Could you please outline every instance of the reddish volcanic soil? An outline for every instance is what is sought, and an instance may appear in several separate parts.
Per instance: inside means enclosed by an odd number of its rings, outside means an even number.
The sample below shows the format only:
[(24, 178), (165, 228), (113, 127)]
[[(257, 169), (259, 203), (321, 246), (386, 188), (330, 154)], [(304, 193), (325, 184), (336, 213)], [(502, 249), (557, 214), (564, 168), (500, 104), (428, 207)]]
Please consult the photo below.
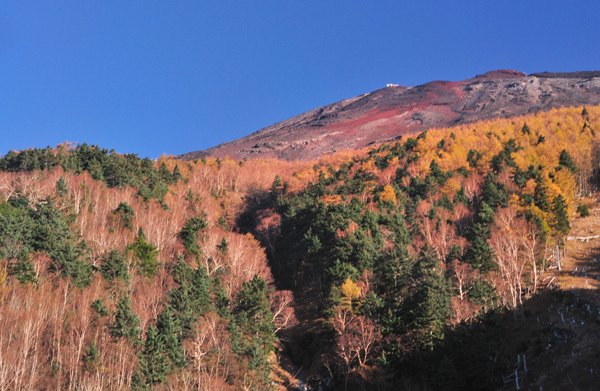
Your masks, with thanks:
[(458, 124), (501, 117), (509, 117), (566, 106), (594, 105), (600, 103), (600, 72), (546, 73), (527, 75), (518, 71), (501, 70), (490, 72), (459, 82), (435, 81), (415, 87), (389, 86), (379, 90), (312, 110), (260, 130), (240, 139), (225, 143), (204, 151), (190, 152), (179, 157), (189, 160), (211, 155), (238, 159), (260, 157), (276, 157), (289, 160), (310, 160), (335, 151), (359, 148), (382, 142), (395, 140), (406, 134), (412, 134), (436, 127), (446, 127)]

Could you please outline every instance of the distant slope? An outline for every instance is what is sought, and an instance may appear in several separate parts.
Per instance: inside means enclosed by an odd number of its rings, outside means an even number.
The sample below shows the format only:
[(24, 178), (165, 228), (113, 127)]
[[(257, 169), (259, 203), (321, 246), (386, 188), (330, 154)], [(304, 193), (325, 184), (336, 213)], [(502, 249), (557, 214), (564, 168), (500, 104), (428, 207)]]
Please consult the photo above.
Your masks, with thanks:
[(457, 124), (502, 117), (508, 117), (565, 106), (594, 105), (600, 103), (600, 71), (565, 73), (540, 73), (529, 75), (509, 69), (489, 72), (461, 82), (435, 81), (415, 87), (407, 87), (392, 85), (379, 90), (312, 110), (262, 129), (245, 137), (201, 151), (187, 153), (179, 157), (190, 160), (212, 155), (221, 157), (228, 156), (235, 159), (259, 157), (276, 157), (289, 160), (306, 160), (316, 158), (334, 151), (365, 147), (375, 143), (394, 140), (405, 134), (411, 134), (435, 127), (445, 127)]

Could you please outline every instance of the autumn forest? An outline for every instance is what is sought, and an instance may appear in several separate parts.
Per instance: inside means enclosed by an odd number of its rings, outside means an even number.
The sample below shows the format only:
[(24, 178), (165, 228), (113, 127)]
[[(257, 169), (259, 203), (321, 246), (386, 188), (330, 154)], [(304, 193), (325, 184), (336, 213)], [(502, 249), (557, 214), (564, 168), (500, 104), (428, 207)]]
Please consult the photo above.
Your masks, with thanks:
[(284, 390), (302, 386), (317, 390), (496, 389), (502, 386), (506, 366), (502, 345), (511, 335), (503, 319), (518, 319), (523, 303), (547, 287), (541, 282), (549, 269), (561, 269), (572, 217), (589, 213), (579, 200), (596, 189), (600, 164), (600, 106), (553, 109), (547, 112), (431, 130), (367, 149), (338, 152), (310, 162), (257, 159), (238, 161), (214, 157), (190, 161), (164, 156), (155, 161), (84, 144), (65, 143), (53, 148), (10, 151), (0, 159), (0, 390)]

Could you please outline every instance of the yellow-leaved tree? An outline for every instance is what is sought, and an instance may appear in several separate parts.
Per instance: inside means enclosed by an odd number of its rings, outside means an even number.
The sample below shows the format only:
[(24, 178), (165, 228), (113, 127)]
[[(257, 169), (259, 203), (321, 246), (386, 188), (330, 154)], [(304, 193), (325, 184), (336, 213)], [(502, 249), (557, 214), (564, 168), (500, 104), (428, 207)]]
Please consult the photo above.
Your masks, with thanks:
[(396, 205), (397, 200), (395, 191), (392, 185), (386, 184), (388, 185), (385, 185), (383, 190), (380, 194), (380, 200), (383, 202), (391, 202)]
[(349, 278), (348, 277), (341, 287), (342, 299), (342, 305), (347, 309), (352, 309), (353, 300), (359, 299), (361, 291), (360, 287)]

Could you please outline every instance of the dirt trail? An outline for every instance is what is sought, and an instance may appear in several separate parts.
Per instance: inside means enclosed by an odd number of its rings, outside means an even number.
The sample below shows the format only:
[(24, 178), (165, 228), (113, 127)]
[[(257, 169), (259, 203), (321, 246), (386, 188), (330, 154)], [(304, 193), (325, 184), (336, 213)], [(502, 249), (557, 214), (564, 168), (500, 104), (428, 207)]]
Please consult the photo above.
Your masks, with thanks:
[(600, 199), (600, 193), (597, 193), (581, 201), (587, 206), (590, 212), (590, 216), (586, 217), (581, 217), (577, 215), (571, 222), (571, 230), (567, 238), (565, 247), (566, 251), (566, 257), (563, 261), (561, 271), (555, 270), (549, 274), (556, 278), (556, 281), (561, 290), (569, 291), (575, 289), (590, 289), (595, 290), (600, 289), (600, 204), (598, 200)]

